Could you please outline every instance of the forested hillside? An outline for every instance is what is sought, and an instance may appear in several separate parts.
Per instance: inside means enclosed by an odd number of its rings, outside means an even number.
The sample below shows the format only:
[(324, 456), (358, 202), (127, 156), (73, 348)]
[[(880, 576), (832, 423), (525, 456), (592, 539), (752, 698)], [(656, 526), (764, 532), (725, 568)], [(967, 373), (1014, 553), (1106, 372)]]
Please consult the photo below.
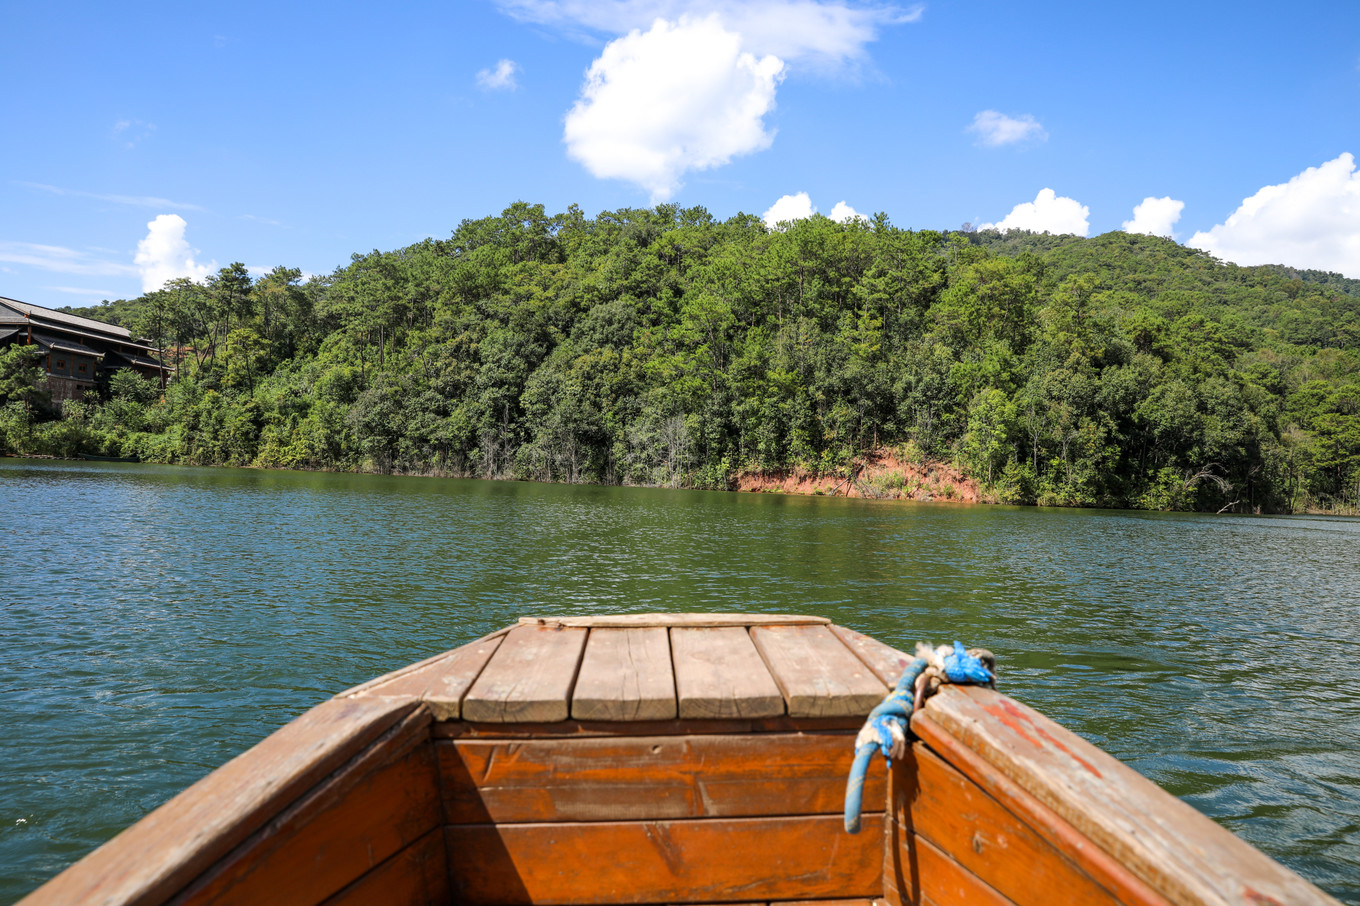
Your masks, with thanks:
[(280, 268), (255, 281), (237, 264), (199, 285), (180, 280), (144, 297), (77, 313), (117, 320), (178, 354), (180, 374), (165, 393), (124, 375), (114, 381), (103, 401), (68, 406), (64, 419), (50, 420), (26, 400), (12, 355), (0, 369), (0, 446), (30, 452), (97, 451), (174, 462), (451, 474), (567, 481), (725, 487), (742, 471), (843, 470), (875, 448), (958, 463), (997, 500), (1061, 505), (1246, 511), (1355, 508), (1360, 494), (1360, 303), (1355, 280), (1279, 267), (1237, 268), (1165, 239), (1115, 232), (1091, 239), (1018, 233), (945, 233), (897, 230), (884, 218), (840, 224), (819, 216), (772, 231), (750, 215), (718, 223), (702, 209), (617, 210), (589, 218), (576, 208), (555, 216), (521, 202), (495, 217), (464, 221), (448, 239), (359, 256), (330, 275), (301, 283), (299, 271)]

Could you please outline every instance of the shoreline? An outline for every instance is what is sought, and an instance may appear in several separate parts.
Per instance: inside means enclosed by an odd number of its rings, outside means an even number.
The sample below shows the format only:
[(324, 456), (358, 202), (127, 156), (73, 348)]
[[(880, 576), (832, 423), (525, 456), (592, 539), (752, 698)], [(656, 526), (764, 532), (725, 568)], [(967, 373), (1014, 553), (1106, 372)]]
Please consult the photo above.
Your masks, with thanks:
[(672, 490), (703, 490), (736, 493), (835, 497), (919, 502), (1009, 506), (1054, 509), (1104, 509), (1141, 513), (1159, 512), (1235, 516), (1309, 516), (1360, 519), (1360, 510), (1344, 511), (1306, 507), (1296, 510), (1235, 513), (1214, 513), (1207, 510), (1149, 510), (1126, 507), (1081, 507), (1017, 503), (1007, 505), (982, 489), (977, 481), (968, 477), (955, 465), (942, 461), (917, 462), (905, 460), (890, 451), (883, 450), (864, 456), (849, 479), (842, 473), (821, 473), (800, 469), (771, 472), (738, 472), (730, 478), (726, 488), (554, 481), (510, 476), (484, 476), (436, 469), (421, 471), (317, 468), (252, 464), (246, 465), (92, 459), (37, 454), (3, 453), (0, 458), (58, 462), (122, 463), (181, 467), (332, 474), (517, 482), (606, 487), (631, 487)]

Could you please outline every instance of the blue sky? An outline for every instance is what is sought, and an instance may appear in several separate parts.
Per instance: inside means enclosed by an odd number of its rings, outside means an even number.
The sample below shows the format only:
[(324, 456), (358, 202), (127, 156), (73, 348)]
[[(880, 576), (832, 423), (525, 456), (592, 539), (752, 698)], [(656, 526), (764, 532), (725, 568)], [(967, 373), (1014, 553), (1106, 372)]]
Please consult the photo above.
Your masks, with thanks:
[(742, 211), (782, 219), (818, 212), (837, 217), (886, 212), (898, 227), (952, 229), (966, 222), (1094, 235), (1123, 228), (1160, 233), (1243, 264), (1273, 262), (1360, 273), (1360, 2), (1149, 2), (1130, 4), (941, 0), (896, 4), (843, 0), (460, 0), (394, 5), (328, 4), (4, 3), (0, 7), (7, 48), (6, 89), (0, 96), (0, 295), (52, 306), (135, 296), (173, 276), (198, 276), (237, 260), (262, 271), (280, 264), (326, 274), (360, 251), (398, 248), (525, 199), (557, 212), (578, 203), (588, 214), (667, 201), (704, 207), (721, 219)]

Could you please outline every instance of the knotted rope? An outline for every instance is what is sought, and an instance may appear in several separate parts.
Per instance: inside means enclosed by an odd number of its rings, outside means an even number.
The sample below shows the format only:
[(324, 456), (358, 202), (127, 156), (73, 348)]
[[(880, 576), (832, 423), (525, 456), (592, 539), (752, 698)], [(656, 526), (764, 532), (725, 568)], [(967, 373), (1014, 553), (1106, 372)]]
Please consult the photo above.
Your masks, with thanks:
[(944, 645), (937, 648), (918, 643), (915, 659), (906, 667), (894, 688), (883, 701), (871, 711), (855, 741), (855, 756), (847, 784), (844, 818), (847, 833), (859, 832), (863, 789), (867, 771), (875, 750), (880, 750), (890, 766), (893, 758), (904, 757), (907, 747), (907, 730), (911, 714), (944, 683), (969, 684), (995, 686), (995, 656), (985, 649), (967, 650), (958, 641), (952, 646)]

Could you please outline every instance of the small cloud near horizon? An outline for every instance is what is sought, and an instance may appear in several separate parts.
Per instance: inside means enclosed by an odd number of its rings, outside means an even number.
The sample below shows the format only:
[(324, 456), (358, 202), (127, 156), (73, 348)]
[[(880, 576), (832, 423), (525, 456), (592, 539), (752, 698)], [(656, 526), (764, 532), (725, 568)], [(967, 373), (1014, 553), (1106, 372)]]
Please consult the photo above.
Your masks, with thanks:
[(1133, 219), (1123, 222), (1122, 229), (1127, 233), (1160, 236), (1175, 239), (1173, 227), (1180, 218), (1185, 203), (1168, 197), (1157, 198), (1149, 196), (1133, 209)]
[[(768, 229), (777, 229), (780, 223), (810, 218), (818, 213), (817, 207), (813, 205), (808, 192), (800, 192), (793, 195), (784, 195), (773, 204), (761, 217)], [(840, 223), (846, 223), (852, 220), (862, 220), (867, 222), (868, 218), (842, 200), (835, 204), (827, 218)]]
[(148, 223), (148, 233), (138, 244), (134, 262), (141, 277), (143, 293), (159, 290), (171, 279), (186, 277), (199, 282), (214, 272), (217, 266), (215, 261), (205, 264), (196, 263), (195, 258), (200, 252), (191, 247), (185, 237), (187, 222), (176, 214), (161, 214)]
[(1059, 196), (1050, 188), (1043, 188), (1037, 195), (1034, 201), (1018, 204), (1001, 222), (978, 225), (979, 230), (993, 229), (1005, 232), (1011, 229), (1021, 229), (1038, 233), (1073, 234), (1084, 237), (1089, 234), (1089, 207), (1069, 197)]

